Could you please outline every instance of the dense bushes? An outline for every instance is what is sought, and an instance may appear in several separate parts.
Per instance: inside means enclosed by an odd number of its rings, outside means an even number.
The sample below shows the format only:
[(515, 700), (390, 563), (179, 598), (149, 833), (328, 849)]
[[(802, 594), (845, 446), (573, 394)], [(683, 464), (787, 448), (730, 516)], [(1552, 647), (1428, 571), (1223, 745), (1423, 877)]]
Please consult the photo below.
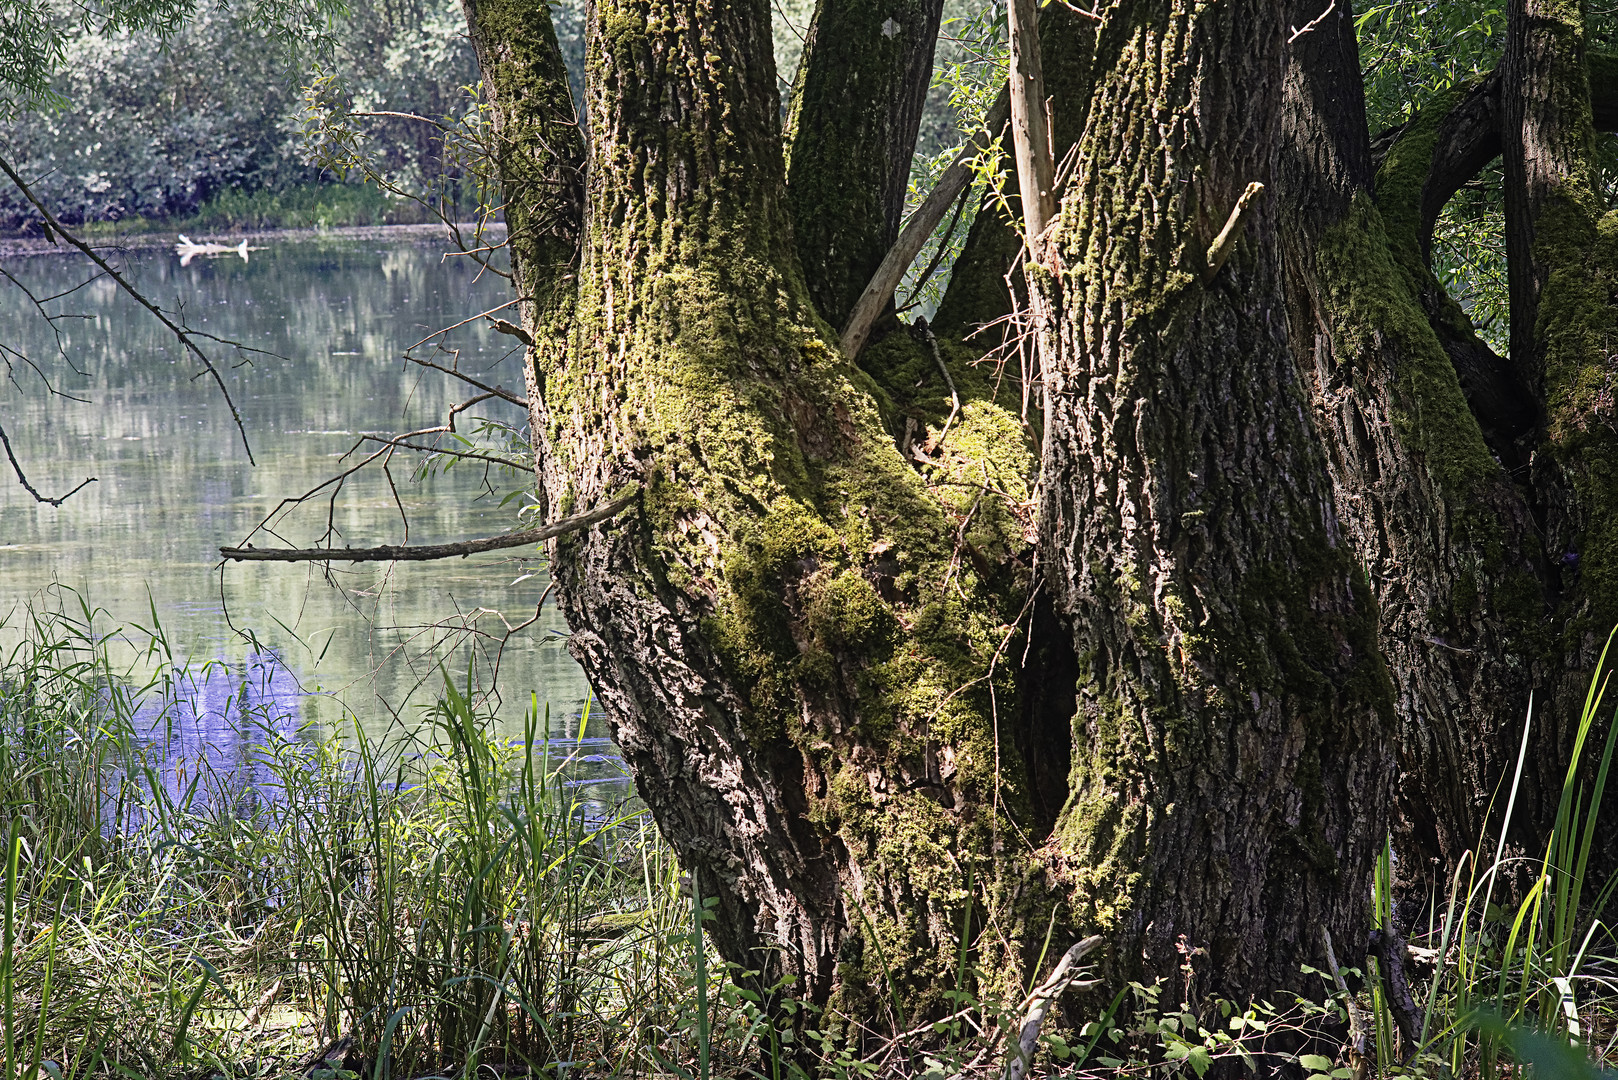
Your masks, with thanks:
[[(56, 89), (68, 104), (27, 114), (0, 129), (8, 154), (60, 217), (69, 222), (189, 215), (222, 191), (283, 192), (327, 178), (299, 156), (302, 98), (283, 49), (248, 11), (206, 9), (165, 40), (148, 33), (79, 33), (70, 37)], [(357, 0), (337, 34), (336, 49), (328, 63), (355, 111), (413, 113), (434, 119), (470, 109), (477, 72), (455, 0)], [(411, 186), (439, 173), (437, 128), (417, 120), (381, 117), (373, 123), (371, 150), (389, 171)], [(0, 190), (0, 228), (20, 229), (37, 217), (18, 190)]]

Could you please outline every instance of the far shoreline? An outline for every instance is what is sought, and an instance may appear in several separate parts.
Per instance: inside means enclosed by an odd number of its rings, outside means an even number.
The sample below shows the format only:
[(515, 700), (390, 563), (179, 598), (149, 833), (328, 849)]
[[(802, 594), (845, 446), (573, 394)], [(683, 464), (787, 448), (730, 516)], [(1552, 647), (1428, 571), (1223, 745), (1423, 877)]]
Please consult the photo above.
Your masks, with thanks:
[[(199, 229), (185, 232), (191, 240), (201, 243), (227, 243), (233, 246), (245, 239), (297, 243), (325, 240), (377, 241), (440, 237), (448, 238), (449, 226), (439, 223), (260, 229)], [(122, 235), (93, 237), (84, 241), (96, 251), (135, 251), (173, 248), (184, 226), (178, 225), (172, 229), (159, 232), (148, 228)], [(52, 242), (40, 236), (0, 236), (0, 258), (17, 258), (63, 254), (78, 255), (80, 251), (65, 242)], [(490, 221), (481, 226), (483, 234), (505, 234), (506, 228), (504, 221)], [(455, 226), (474, 236), (480, 227), (477, 222), (459, 222)]]

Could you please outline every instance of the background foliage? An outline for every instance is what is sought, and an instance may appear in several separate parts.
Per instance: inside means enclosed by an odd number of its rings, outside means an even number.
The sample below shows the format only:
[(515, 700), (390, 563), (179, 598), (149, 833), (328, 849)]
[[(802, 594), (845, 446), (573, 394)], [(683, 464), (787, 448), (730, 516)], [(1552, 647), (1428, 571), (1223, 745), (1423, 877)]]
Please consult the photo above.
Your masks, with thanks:
[[(47, 95), (0, 126), (8, 155), (62, 219), (73, 223), (190, 215), (220, 193), (283, 193), (324, 179), (299, 153), (302, 110), (297, 56), (281, 46), (282, 31), (255, 6), (202, 10), (175, 27), (70, 26), (60, 33), (60, 61)], [(478, 76), (456, 0), (354, 0), (316, 62), (338, 80), (353, 111), (413, 113), (433, 120), (467, 111)], [(398, 117), (377, 117), (372, 124), (371, 152), (402, 182), (416, 186), (440, 172), (438, 130), (430, 123)], [(0, 191), (0, 228), (22, 229), (35, 217), (19, 191)]]

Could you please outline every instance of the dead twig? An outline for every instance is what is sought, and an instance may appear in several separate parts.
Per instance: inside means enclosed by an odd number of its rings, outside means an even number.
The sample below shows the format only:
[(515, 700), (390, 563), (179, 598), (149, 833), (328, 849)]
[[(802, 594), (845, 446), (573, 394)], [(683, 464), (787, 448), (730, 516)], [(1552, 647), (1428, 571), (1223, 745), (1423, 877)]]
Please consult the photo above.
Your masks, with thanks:
[(97, 477), (89, 477), (64, 495), (57, 497), (45, 496), (32, 486), (18, 461), (4, 428), (0, 426), (0, 441), (22, 487), (38, 502), (59, 507), (69, 498), (88, 485), (98, 481)]
[(535, 528), (499, 536), (437, 545), (387, 545), (371, 548), (258, 549), (248, 545), (244, 547), (220, 547), (223, 559), (237, 561), (324, 562), (339, 561), (426, 561), (456, 557), (465, 557), (475, 553), (534, 544), (585, 528), (613, 517), (633, 502), (641, 490), (638, 486), (614, 500), (590, 511)]
[(1249, 183), (1231, 211), (1226, 223), (1206, 253), (1206, 268), (1203, 275), (1204, 284), (1211, 283), (1228, 257), (1243, 229), (1247, 212), (1253, 202), (1265, 189), (1262, 183), (1255, 181)]
[(1288, 45), (1295, 43), (1298, 39), (1316, 29), (1335, 10), (1336, 0), (1332, 0), (1321, 14), (1310, 21), (1303, 28), (1291, 27), (1291, 33), (1288, 39)]
[(1042, 1026), (1052, 1004), (1068, 989), (1085, 989), (1099, 985), (1099, 980), (1080, 980), (1080, 961), (1104, 942), (1102, 936), (1091, 936), (1080, 941), (1068, 950), (1048, 979), (1032, 992), (1024, 1002), (1024, 1017), (1018, 1038), (1007, 1058), (1004, 1080), (1022, 1080), (1029, 1068)]

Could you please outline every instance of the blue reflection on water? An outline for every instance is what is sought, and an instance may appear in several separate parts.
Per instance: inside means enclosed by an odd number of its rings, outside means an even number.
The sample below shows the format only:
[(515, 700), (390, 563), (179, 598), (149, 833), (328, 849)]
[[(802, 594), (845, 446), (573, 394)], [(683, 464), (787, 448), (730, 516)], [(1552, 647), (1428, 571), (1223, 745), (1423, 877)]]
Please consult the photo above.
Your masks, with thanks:
[[(139, 770), (149, 791), (157, 779), (174, 805), (197, 805), (197, 800), (245, 817), (275, 798), (280, 783), (267, 761), (269, 743), (290, 743), (315, 748), (326, 735), (303, 719), (302, 704), (309, 697), (334, 695), (306, 689), (276, 650), (261, 650), (237, 660), (219, 659), (173, 667), (157, 692), (142, 699), (132, 716), (148, 768)], [(577, 799), (586, 820), (599, 823), (617, 815), (635, 799), (631, 781), (610, 737), (554, 735), (536, 737), (527, 752), (537, 765), (558, 771), (563, 788), (590, 791)], [(423, 728), (407, 733), (417, 753), (429, 752)], [(562, 729), (578, 730), (583, 727), (582, 709)], [(507, 745), (519, 745), (525, 740), (513, 739)]]

